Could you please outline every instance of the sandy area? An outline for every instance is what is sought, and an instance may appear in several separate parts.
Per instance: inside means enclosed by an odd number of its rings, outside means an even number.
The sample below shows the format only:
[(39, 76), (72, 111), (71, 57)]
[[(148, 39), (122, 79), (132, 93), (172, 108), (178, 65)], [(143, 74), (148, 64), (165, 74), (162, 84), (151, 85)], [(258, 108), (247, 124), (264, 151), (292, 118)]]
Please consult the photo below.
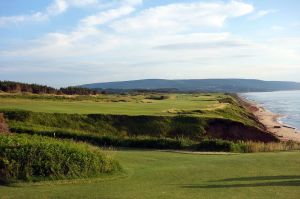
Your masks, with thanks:
[(294, 128), (284, 124), (281, 123), (277, 120), (281, 117), (285, 117), (283, 115), (279, 115), (271, 112), (267, 110), (263, 107), (251, 101), (245, 100), (247, 99), (242, 98), (243, 101), (247, 103), (247, 107), (257, 118), (265, 127), (269, 132), (277, 136), (280, 140), (284, 141), (288, 141), (290, 140), (298, 142), (300, 142), (300, 132), (298, 131)]

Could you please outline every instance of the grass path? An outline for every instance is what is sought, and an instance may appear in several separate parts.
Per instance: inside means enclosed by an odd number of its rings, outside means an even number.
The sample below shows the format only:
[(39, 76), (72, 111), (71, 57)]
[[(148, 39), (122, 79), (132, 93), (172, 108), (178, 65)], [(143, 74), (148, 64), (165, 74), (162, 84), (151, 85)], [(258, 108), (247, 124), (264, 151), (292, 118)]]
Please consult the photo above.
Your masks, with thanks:
[(116, 153), (116, 157), (124, 167), (128, 175), (124, 177), (93, 182), (83, 182), (75, 184), (59, 184), (51, 183), (38, 186), (10, 187), (0, 186), (0, 198), (85, 198), (118, 199), (169, 198), (175, 199), (178, 198), (234, 198), (239, 199), (244, 198), (281, 199), (279, 198), (290, 199), (298, 198), (300, 194), (300, 152), (265, 153), (247, 154), (215, 155), (182, 154), (178, 153), (155, 151), (120, 151)]

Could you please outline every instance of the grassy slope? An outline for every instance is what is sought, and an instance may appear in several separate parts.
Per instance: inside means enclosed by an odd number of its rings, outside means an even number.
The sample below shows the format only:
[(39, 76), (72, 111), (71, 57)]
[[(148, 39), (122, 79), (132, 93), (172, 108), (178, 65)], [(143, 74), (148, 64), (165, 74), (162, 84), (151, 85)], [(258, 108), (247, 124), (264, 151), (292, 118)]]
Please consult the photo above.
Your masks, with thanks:
[[(101, 136), (104, 135), (112, 135), (120, 137), (127, 136), (134, 136), (177, 137), (185, 137), (191, 139), (197, 139), (210, 136), (219, 138), (223, 138), (225, 131), (229, 131), (227, 126), (232, 126), (232, 135), (227, 135), (226, 139), (253, 140), (274, 140), (270, 138), (257, 138), (256, 134), (257, 129), (251, 134), (252, 138), (248, 137), (243, 137), (242, 133), (247, 134), (249, 128), (258, 127), (259, 125), (247, 111), (239, 106), (239, 105), (231, 96), (223, 94), (207, 94), (166, 94), (168, 99), (160, 100), (150, 100), (149, 97), (154, 94), (137, 95), (109, 95), (87, 96), (62, 96), (40, 95), (16, 95), (8, 94), (0, 95), (0, 110), (4, 109), (10, 127), (15, 131), (31, 130), (38, 131), (52, 131), (52, 136), (54, 131), (75, 132), (78, 134), (85, 134)], [(28, 113), (17, 111), (5, 111), (5, 109), (19, 109), (35, 111)], [(216, 123), (220, 124), (216, 133), (211, 127)], [(87, 115), (82, 113), (101, 113), (98, 115)], [(24, 113), (25, 119), (19, 119)], [(238, 122), (238, 124), (232, 124), (232, 121)], [(205, 129), (209, 134), (205, 135)], [(155, 94), (157, 96), (161, 96), (161, 94)], [(212, 133), (219, 134), (216, 136)], [(219, 118), (217, 122), (215, 118)]]
[(109, 179), (97, 182), (59, 185), (54, 183), (39, 186), (9, 187), (0, 186), (0, 196), (3, 198), (105, 198), (121, 198), (125, 199), (140, 198), (206, 198), (234, 198), (238, 199), (247, 198), (259, 198), (266, 199), (270, 198), (287, 199), (297, 198), (300, 193), (300, 173), (299, 169), (300, 161), (300, 152), (270, 153), (243, 154), (233, 155), (198, 155), (151, 151), (121, 151), (116, 153), (116, 157), (127, 171), (127, 177), (121, 177), (118, 179)]

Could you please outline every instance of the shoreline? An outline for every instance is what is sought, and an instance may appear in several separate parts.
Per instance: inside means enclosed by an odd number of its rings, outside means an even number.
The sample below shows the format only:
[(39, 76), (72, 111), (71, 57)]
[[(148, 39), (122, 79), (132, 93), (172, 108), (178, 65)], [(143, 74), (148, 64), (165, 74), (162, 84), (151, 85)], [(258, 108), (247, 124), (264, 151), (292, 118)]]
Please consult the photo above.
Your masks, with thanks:
[(246, 109), (250, 111), (264, 127), (266, 131), (276, 136), (279, 140), (284, 141), (292, 141), (299, 142), (300, 144), (300, 131), (295, 128), (280, 121), (279, 119), (286, 116), (278, 114), (272, 112), (268, 110), (264, 107), (256, 102), (248, 99), (243, 96), (239, 95), (238, 96), (238, 97), (243, 103)]

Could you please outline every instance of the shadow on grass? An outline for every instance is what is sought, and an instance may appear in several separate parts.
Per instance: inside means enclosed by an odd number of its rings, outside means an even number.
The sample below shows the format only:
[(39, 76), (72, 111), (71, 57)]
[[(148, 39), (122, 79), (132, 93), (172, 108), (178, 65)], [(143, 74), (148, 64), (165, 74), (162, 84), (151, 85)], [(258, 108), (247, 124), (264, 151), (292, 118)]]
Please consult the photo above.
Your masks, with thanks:
[(210, 181), (213, 182), (222, 182), (239, 181), (252, 181), (269, 180), (290, 180), (299, 179), (300, 181), (300, 175), (282, 175), (278, 176), (262, 176), (248, 177), (234, 178), (222, 179), (224, 180)]
[[(290, 175), (292, 176), (267, 176), (247, 177), (235, 178), (231, 178), (215, 181), (212, 182), (232, 182), (232, 184), (219, 184), (205, 185), (191, 184), (181, 185), (182, 188), (201, 188), (205, 189), (210, 188), (235, 188), (260, 187), (287, 186), (300, 186), (300, 176), (294, 175)], [(249, 183), (242, 183), (244, 184), (234, 183), (235, 182), (240, 182), (243, 181), (254, 181), (256, 182)], [(264, 181), (262, 182), (257, 182), (258, 181)]]
[(0, 186), (9, 186), (9, 183), (1, 179), (0, 180)]

